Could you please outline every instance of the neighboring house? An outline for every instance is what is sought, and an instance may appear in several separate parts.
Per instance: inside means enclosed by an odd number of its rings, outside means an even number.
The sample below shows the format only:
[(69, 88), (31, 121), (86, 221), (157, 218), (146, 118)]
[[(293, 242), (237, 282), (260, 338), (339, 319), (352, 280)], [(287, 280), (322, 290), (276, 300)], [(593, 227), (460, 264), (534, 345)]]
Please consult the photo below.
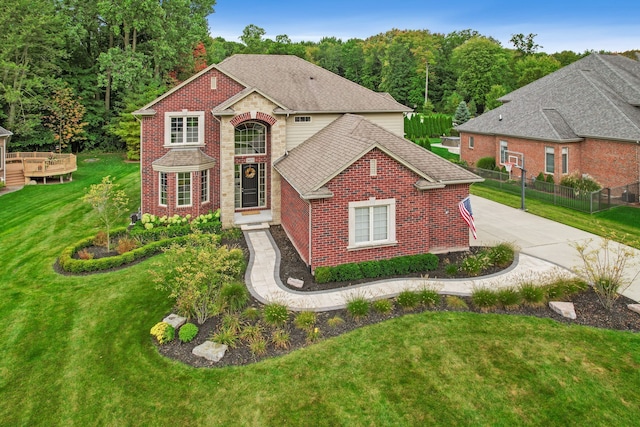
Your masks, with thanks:
[(0, 182), (6, 183), (6, 153), (7, 143), (13, 133), (1, 127), (0, 128)]
[(374, 92), (297, 57), (284, 55), (236, 55), (204, 70), (134, 113), (141, 118), (141, 145), (142, 211), (158, 215), (196, 215), (220, 208), (223, 227), (258, 223), (281, 224), (310, 268), (367, 259), (383, 259), (399, 255), (469, 249), (468, 228), (458, 213), (457, 205), (468, 193), (469, 185), (481, 178), (403, 139), (404, 113), (411, 111), (388, 95)]
[(457, 127), (461, 137), (461, 159), (472, 165), (483, 157), (495, 157), (496, 163), (505, 164), (505, 150), (524, 153), (527, 177), (536, 177), (540, 172), (553, 177), (558, 184), (564, 175), (576, 172), (590, 175), (605, 187), (616, 187), (638, 182), (640, 177), (640, 62), (618, 55), (607, 55), (594, 53), (501, 98), (503, 105)]

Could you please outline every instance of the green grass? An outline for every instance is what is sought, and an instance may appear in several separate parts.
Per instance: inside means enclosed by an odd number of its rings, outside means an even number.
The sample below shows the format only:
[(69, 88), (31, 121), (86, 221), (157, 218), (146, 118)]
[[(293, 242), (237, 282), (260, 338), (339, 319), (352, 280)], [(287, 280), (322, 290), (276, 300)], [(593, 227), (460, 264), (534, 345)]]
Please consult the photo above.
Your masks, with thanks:
[(455, 312), (429, 312), (397, 318), (318, 343), (288, 355), (247, 366), (218, 369), (194, 369), (160, 356), (148, 331), (170, 310), (171, 301), (150, 282), (148, 271), (156, 260), (147, 260), (120, 271), (84, 276), (58, 276), (52, 267), (61, 249), (99, 229), (90, 208), (80, 201), (85, 188), (109, 173), (122, 183), (131, 198), (130, 210), (138, 209), (139, 166), (122, 162), (121, 156), (101, 155), (98, 163), (86, 163), (79, 159), (79, 168), (71, 184), (28, 187), (0, 197), (0, 317), (3, 326), (0, 330), (0, 425), (34, 425), (246, 425), (267, 426), (300, 425), (568, 425), (634, 425), (640, 416), (640, 335), (575, 326), (569, 327), (545, 319)]

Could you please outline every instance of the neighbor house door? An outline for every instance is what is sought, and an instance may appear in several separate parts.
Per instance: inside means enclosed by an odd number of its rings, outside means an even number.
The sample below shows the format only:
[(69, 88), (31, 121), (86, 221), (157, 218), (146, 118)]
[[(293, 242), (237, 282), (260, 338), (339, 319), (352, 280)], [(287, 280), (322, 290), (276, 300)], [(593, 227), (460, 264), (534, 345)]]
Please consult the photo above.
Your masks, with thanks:
[(243, 164), (241, 171), (241, 180), (242, 202), (242, 208), (255, 207), (259, 206), (258, 193), (258, 164)]

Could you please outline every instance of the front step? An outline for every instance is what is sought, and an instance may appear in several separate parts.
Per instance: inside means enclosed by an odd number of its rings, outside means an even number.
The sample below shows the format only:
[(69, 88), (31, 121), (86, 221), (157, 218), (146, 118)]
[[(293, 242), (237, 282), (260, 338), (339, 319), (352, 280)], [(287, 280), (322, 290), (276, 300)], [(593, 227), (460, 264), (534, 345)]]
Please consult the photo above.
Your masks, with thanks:
[(6, 180), (5, 182), (6, 186), (21, 186), (25, 185), (25, 178), (22, 172), (23, 171), (15, 171), (7, 170), (6, 173)]
[(269, 229), (270, 227), (268, 223), (264, 222), (260, 223), (256, 223), (242, 224), (241, 226), (241, 230), (244, 231), (249, 231), (258, 230)]

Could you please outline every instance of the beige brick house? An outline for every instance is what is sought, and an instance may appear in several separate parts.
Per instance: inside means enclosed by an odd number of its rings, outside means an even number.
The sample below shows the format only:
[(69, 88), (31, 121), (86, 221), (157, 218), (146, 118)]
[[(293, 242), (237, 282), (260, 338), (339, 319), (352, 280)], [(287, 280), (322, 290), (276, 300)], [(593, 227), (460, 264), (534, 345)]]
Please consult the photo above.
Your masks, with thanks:
[(625, 186), (640, 181), (640, 62), (620, 55), (607, 55), (594, 53), (501, 98), (503, 105), (457, 127), (461, 137), (461, 158), (473, 166), (481, 157), (494, 157), (497, 163), (504, 163), (506, 150), (524, 153), (528, 177), (534, 177), (541, 173), (552, 176), (557, 184), (563, 176), (575, 172), (592, 176), (605, 187)]
[[(387, 258), (395, 255), (468, 248), (468, 231), (464, 222), (454, 214), (458, 202), (468, 194), (468, 186), (480, 178), (403, 139), (404, 115), (411, 110), (388, 95), (374, 92), (297, 57), (285, 55), (235, 55), (204, 70), (134, 113), (141, 118), (142, 211), (161, 216), (178, 214), (195, 216), (219, 208), (224, 228), (255, 223), (281, 224), (310, 266), (333, 265), (355, 258)], [(309, 193), (299, 187), (306, 175), (326, 177), (321, 187)], [(357, 245), (345, 243), (336, 237), (352, 234), (355, 226), (362, 228)], [(324, 256), (315, 262), (315, 254), (323, 253), (317, 245), (329, 245), (336, 256)], [(332, 217), (317, 214), (332, 210)], [(297, 158), (306, 166), (292, 165)], [(359, 218), (355, 219), (353, 206), (357, 207)], [(326, 228), (322, 237), (314, 231)], [(342, 189), (332, 193), (332, 184)]]

